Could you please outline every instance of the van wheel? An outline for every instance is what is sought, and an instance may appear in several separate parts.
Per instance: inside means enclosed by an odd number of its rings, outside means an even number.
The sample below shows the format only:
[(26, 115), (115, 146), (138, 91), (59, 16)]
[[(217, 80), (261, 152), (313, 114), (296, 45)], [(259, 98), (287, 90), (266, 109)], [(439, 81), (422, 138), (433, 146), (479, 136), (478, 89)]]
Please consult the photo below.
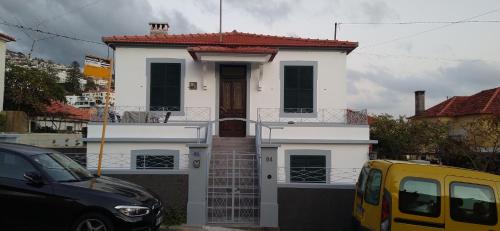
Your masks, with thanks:
[(114, 227), (110, 219), (103, 215), (98, 213), (90, 213), (79, 217), (74, 224), (71, 230), (74, 231), (114, 231)]

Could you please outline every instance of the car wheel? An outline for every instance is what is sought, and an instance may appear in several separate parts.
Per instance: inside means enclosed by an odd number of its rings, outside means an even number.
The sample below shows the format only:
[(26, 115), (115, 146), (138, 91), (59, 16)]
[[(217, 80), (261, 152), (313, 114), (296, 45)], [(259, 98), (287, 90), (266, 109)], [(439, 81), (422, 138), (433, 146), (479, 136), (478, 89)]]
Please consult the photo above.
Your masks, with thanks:
[(82, 216), (77, 219), (73, 226), (72, 231), (114, 231), (114, 228), (112, 223), (109, 218), (101, 214), (97, 213), (90, 213)]

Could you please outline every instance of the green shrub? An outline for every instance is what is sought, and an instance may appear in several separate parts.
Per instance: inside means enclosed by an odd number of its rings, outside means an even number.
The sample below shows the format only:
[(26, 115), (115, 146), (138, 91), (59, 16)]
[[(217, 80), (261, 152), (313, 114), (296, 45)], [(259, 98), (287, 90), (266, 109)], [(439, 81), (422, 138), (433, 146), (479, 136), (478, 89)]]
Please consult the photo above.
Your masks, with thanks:
[(6, 129), (6, 117), (5, 113), (0, 113), (0, 132), (4, 132)]
[(165, 219), (163, 223), (163, 225), (167, 226), (167, 227), (184, 224), (186, 223), (186, 215), (184, 210), (176, 208), (171, 207), (167, 207), (165, 210), (166, 212)]

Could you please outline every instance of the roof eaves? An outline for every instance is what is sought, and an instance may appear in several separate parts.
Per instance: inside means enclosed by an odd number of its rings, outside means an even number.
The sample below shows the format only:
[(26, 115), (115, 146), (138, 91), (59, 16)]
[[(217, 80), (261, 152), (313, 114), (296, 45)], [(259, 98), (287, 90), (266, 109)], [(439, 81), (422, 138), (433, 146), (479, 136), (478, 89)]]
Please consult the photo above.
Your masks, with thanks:
[(6, 42), (16, 41), (17, 40), (13, 37), (2, 33), (0, 33), (0, 40), (2, 40)]

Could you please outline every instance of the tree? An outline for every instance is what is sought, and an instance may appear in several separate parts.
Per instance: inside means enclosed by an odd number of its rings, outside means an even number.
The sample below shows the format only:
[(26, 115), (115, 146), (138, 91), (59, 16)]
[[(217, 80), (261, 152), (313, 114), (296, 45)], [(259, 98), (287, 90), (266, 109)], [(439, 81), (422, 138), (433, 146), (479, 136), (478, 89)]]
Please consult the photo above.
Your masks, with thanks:
[(80, 66), (78, 62), (74, 60), (71, 64), (70, 68), (67, 72), (67, 77), (65, 83), (65, 89), (68, 94), (79, 95), (81, 94), (82, 90), (81, 91), (80, 81), (83, 77), (83, 75), (80, 70)]
[(449, 125), (445, 123), (425, 121), (417, 121), (409, 120), (401, 116), (396, 119), (389, 115), (385, 114), (383, 115), (374, 116), (374, 121), (370, 127), (370, 135), (372, 139), (378, 140), (378, 144), (374, 146), (374, 149), (381, 157), (393, 159), (399, 159), (404, 155), (412, 154), (421, 155), (433, 153), (438, 153), (442, 145), (447, 144), (448, 138)]
[(5, 110), (13, 110), (24, 111), (30, 116), (34, 116), (43, 113), (44, 109), (48, 105), (54, 100), (65, 101), (64, 90), (61, 86), (57, 84), (57, 76), (47, 71), (33, 68), (8, 64), (7, 65), (5, 76)]
[(475, 168), (479, 170), (486, 171), (492, 168), (496, 168), (495, 163), (491, 160), (500, 154), (500, 116), (485, 116), (468, 122), (463, 125), (464, 134), (462, 140), (466, 147), (466, 154), (472, 156), (472, 160)]

